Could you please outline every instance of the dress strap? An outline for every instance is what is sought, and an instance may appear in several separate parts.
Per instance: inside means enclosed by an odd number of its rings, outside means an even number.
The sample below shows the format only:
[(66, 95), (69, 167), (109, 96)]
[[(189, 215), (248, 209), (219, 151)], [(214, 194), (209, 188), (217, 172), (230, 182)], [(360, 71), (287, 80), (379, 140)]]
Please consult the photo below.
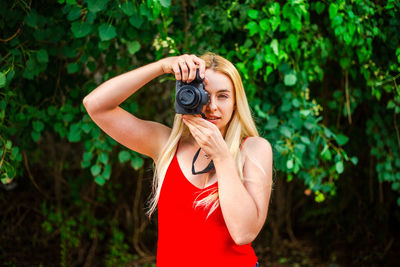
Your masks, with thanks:
[(247, 135), (242, 142), (240, 146), (240, 150), (242, 150), (244, 144), (248, 137)]

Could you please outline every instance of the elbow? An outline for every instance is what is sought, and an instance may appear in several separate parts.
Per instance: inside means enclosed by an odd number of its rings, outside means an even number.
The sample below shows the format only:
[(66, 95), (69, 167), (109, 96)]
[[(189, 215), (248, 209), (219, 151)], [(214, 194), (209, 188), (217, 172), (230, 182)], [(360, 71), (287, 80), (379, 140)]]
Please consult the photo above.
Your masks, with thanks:
[(82, 102), (86, 110), (90, 115), (94, 113), (94, 110), (93, 105), (90, 100), (89, 96), (87, 96), (83, 98)]
[(89, 101), (88, 96), (87, 96), (83, 98), (82, 102), (85, 108), (88, 109)]
[(243, 234), (235, 236), (232, 236), (233, 240), (234, 241), (236, 245), (245, 245), (249, 244), (254, 241), (254, 240), (256, 236), (250, 233), (246, 233), (248, 234)]

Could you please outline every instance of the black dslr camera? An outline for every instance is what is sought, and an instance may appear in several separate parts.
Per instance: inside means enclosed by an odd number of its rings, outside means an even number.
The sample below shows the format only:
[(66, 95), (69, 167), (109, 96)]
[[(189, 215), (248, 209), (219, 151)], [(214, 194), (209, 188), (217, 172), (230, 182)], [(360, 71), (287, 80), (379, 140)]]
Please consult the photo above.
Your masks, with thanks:
[(196, 74), (196, 78), (192, 82), (188, 83), (177, 80), (176, 82), (175, 103), (175, 112), (179, 114), (201, 114), (203, 106), (209, 102), (209, 94), (205, 90), (205, 86), (203, 80), (199, 75), (199, 71), (197, 68)]

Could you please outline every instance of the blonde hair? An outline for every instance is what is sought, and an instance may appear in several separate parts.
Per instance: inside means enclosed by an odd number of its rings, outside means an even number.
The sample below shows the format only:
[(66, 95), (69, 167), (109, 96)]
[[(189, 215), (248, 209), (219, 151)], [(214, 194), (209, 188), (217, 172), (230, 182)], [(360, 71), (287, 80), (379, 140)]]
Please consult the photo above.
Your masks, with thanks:
[[(259, 135), (252, 117), (240, 75), (235, 67), (231, 62), (224, 58), (211, 52), (208, 52), (200, 57), (205, 61), (206, 69), (211, 69), (226, 75), (230, 78), (233, 84), (236, 102), (232, 117), (230, 121), (224, 138), (229, 148), (237, 167), (241, 179), (243, 182), (243, 174), (240, 162), (240, 146), (243, 138), (251, 136), (259, 136)], [(174, 120), (172, 131), (166, 144), (160, 154), (157, 160), (154, 173), (152, 191), (153, 193), (149, 202), (149, 208), (146, 214), (150, 217), (156, 209), (160, 195), (162, 185), (168, 168), (175, 154), (179, 140), (183, 136), (190, 134), (189, 130), (183, 122), (181, 114), (176, 114)], [(203, 206), (204, 208), (211, 207), (207, 217), (219, 206), (218, 195), (218, 189), (213, 189), (205, 190), (201, 195), (212, 190), (206, 197), (196, 202), (196, 207)]]

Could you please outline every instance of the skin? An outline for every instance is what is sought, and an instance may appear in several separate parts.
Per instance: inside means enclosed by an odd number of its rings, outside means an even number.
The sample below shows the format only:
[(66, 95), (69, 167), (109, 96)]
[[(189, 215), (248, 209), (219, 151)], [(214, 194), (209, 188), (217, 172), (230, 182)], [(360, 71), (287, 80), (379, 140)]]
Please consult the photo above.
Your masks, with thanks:
[[(166, 58), (118, 76), (103, 83), (84, 98), (83, 103), (94, 122), (104, 131), (121, 144), (135, 151), (151, 157), (156, 161), (171, 132), (171, 128), (156, 122), (142, 120), (120, 108), (120, 104), (149, 81), (163, 74), (172, 73), (176, 79), (189, 82), (195, 78), (196, 68), (200, 70), (200, 77), (205, 78), (206, 89), (210, 95), (210, 103), (203, 108), (203, 112), (208, 118), (219, 117), (215, 120), (206, 120), (198, 116), (183, 115), (183, 120), (190, 130), (191, 135), (181, 140), (177, 153), (178, 161), (185, 176), (192, 184), (199, 188), (203, 188), (218, 181), (219, 199), (222, 212), (225, 222), (233, 240), (239, 245), (251, 243), (260, 231), (266, 219), (271, 191), (272, 179), (272, 152), (270, 144), (265, 139), (258, 137), (251, 137), (246, 140), (242, 149), (244, 184), (240, 179), (235, 163), (223, 138), (227, 127), (235, 108), (235, 98), (233, 86), (229, 78), (223, 74), (205, 68), (205, 62), (194, 55), (182, 55), (182, 56)], [(191, 162), (195, 153), (199, 147), (214, 161), (215, 172), (195, 176), (191, 174)], [(198, 162), (198, 169), (203, 169), (210, 160), (200, 156)], [(152, 136), (152, 142), (148, 142), (148, 136)]]

